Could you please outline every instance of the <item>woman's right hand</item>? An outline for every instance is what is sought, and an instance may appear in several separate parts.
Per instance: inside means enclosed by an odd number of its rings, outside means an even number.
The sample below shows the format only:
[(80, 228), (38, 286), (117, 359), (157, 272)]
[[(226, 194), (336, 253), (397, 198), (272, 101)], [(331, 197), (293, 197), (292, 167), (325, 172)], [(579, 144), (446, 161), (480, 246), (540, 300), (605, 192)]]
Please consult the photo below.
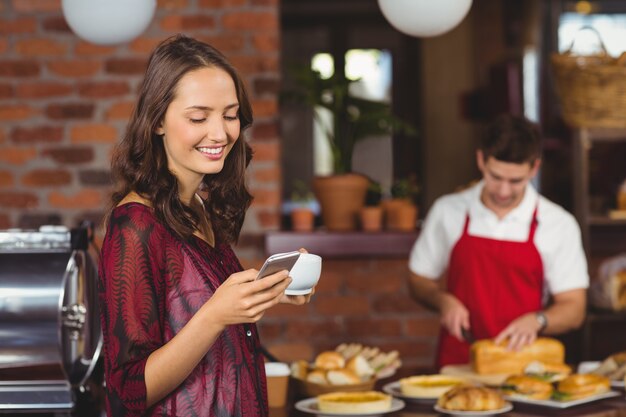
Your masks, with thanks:
[(281, 271), (257, 280), (258, 271), (254, 269), (249, 269), (231, 275), (215, 292), (202, 308), (210, 310), (209, 316), (211, 320), (218, 323), (224, 327), (232, 324), (251, 323), (259, 321), (267, 309), (277, 304), (281, 299), (287, 287), (293, 281), (288, 275), (288, 271)]

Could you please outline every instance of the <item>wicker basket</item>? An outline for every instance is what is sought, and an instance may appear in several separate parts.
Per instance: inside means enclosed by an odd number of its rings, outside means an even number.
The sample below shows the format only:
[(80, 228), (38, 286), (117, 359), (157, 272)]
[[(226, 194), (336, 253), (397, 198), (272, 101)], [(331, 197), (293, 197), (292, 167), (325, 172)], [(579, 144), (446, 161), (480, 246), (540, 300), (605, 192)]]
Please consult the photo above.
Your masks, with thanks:
[(556, 90), (560, 100), (564, 120), (573, 127), (626, 128), (626, 53), (616, 59), (607, 54), (604, 45), (600, 42), (604, 52), (595, 55), (583, 56), (573, 54), (570, 47), (567, 51), (561, 54), (552, 54), (551, 61), (555, 80)]

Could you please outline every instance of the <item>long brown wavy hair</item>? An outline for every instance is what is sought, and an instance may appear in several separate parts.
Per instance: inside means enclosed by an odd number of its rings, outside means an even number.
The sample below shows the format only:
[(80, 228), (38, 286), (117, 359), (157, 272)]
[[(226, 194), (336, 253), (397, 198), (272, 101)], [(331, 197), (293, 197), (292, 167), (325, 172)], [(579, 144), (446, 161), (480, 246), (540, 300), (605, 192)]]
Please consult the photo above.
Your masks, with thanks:
[(115, 147), (112, 159), (112, 177), (115, 184), (110, 209), (105, 219), (106, 225), (112, 211), (125, 196), (133, 191), (150, 201), (157, 219), (181, 238), (190, 239), (195, 230), (201, 226), (201, 213), (180, 202), (178, 180), (168, 167), (162, 136), (155, 133), (174, 97), (178, 83), (183, 76), (191, 71), (207, 67), (220, 68), (230, 75), (235, 85), (239, 104), (240, 134), (227, 157), (221, 172), (204, 176), (201, 187), (208, 196), (205, 200), (204, 209), (212, 227), (216, 240), (231, 243), (237, 242), (247, 208), (253, 200), (245, 184), (245, 171), (252, 157), (252, 150), (243, 137), (244, 130), (253, 122), (252, 110), (244, 84), (237, 71), (218, 50), (207, 44), (183, 35), (176, 35), (165, 40), (152, 52), (136, 104), (123, 139)]

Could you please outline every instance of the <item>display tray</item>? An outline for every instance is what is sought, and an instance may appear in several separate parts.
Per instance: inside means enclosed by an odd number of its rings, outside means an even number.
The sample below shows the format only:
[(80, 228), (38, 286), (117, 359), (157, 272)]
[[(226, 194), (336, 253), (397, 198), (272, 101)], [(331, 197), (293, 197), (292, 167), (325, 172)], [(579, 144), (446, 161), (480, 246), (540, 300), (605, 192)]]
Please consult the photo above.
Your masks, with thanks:
[(296, 409), (305, 413), (318, 415), (319, 416), (344, 416), (342, 417), (351, 416), (351, 417), (358, 416), (365, 416), (370, 417), (379, 416), (400, 410), (406, 405), (402, 400), (395, 398), (392, 399), (391, 407), (387, 410), (368, 413), (367, 412), (353, 413), (329, 413), (320, 411), (317, 398), (309, 398), (297, 402), (295, 405)]
[(579, 405), (586, 404), (605, 399), (619, 396), (624, 394), (616, 391), (608, 391), (608, 392), (584, 398), (576, 400), (567, 401), (547, 400), (536, 400), (512, 396), (505, 396), (506, 399), (513, 402), (546, 407), (562, 409), (568, 408)]

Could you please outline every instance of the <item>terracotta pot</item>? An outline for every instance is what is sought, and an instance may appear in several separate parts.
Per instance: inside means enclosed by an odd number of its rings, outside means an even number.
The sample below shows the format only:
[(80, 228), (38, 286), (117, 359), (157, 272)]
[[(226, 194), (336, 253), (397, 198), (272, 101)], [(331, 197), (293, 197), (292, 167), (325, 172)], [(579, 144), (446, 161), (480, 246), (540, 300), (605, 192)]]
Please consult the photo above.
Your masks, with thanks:
[(315, 177), (313, 180), (313, 190), (320, 204), (322, 217), (324, 224), (328, 230), (335, 231), (347, 231), (356, 229), (356, 225), (357, 215), (364, 203), (367, 187), (369, 183), (367, 178), (358, 174), (345, 174), (341, 175), (322, 177)]
[(360, 213), (361, 228), (365, 231), (379, 231), (382, 229), (383, 209), (381, 206), (368, 206), (361, 208)]
[(313, 230), (314, 222), (314, 214), (312, 210), (307, 208), (294, 208), (291, 212), (291, 218), (292, 230), (296, 231), (305, 232), (309, 232)]
[(410, 200), (402, 199), (391, 199), (383, 202), (384, 212), (385, 210), (386, 229), (397, 231), (411, 231), (416, 228), (416, 224), (418, 212), (418, 208)]

